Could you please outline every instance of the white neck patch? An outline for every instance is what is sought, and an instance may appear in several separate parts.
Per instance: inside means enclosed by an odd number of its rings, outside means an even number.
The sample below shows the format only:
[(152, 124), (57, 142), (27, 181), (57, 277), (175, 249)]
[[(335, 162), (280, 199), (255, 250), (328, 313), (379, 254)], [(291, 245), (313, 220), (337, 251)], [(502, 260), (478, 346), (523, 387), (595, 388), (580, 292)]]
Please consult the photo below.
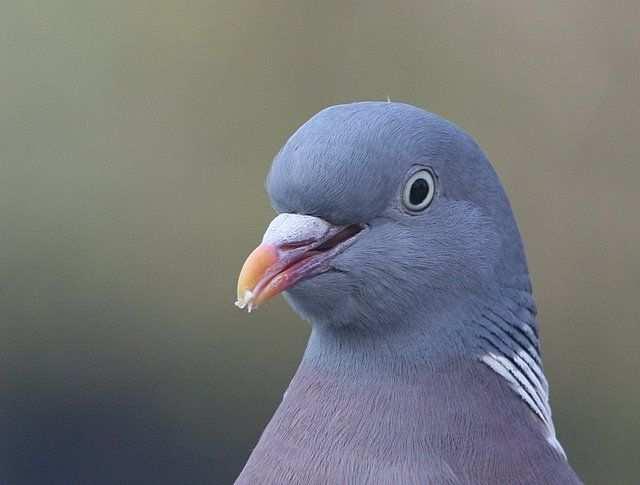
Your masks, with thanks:
[(548, 384), (543, 371), (539, 350), (538, 338), (535, 329), (535, 319), (532, 313), (517, 313), (505, 308), (498, 312), (488, 308), (474, 324), (477, 330), (476, 341), (480, 351), (480, 360), (508, 382), (510, 387), (519, 395), (542, 421), (545, 427), (549, 444), (566, 458), (566, 454), (557, 439), (550, 409)]

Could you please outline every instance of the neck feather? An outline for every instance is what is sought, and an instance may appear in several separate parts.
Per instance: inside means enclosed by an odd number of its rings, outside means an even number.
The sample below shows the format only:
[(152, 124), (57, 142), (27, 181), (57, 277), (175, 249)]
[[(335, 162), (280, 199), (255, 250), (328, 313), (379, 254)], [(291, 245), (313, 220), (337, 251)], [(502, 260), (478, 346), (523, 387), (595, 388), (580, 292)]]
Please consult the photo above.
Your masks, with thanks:
[(547, 434), (547, 441), (564, 456), (564, 451), (557, 440), (549, 403), (549, 387), (543, 370), (536, 319), (537, 312), (534, 299), (529, 291), (518, 289), (501, 289), (500, 297), (483, 305), (473, 327), (473, 343), (480, 360), (509, 383), (510, 387), (517, 393), (544, 424)]
[(475, 360), (480, 365), (484, 364), (509, 386), (541, 421), (548, 441), (558, 452), (565, 455), (556, 437), (549, 402), (549, 388), (543, 369), (536, 320), (536, 309), (533, 297), (528, 289), (500, 288), (491, 299), (484, 295), (468, 305), (461, 305), (452, 312), (426, 323), (422, 318), (414, 318), (413, 324), (405, 322), (395, 331), (387, 329), (382, 333), (377, 334), (369, 328), (314, 325), (302, 365), (326, 370), (349, 379), (361, 376), (372, 378), (383, 375), (391, 375), (395, 378), (412, 380), (415, 375), (433, 372), (453, 362)]

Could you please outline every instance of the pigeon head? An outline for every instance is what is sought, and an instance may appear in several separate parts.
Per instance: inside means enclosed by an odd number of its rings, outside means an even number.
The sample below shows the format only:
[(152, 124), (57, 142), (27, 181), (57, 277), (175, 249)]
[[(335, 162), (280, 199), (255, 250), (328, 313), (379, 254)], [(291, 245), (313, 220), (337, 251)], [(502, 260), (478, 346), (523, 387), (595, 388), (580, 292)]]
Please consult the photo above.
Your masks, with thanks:
[(458, 127), (440, 117), (410, 105), (386, 102), (363, 102), (330, 107), (315, 115), (293, 134), (274, 159), (266, 184), (273, 207), (279, 214), (268, 227), (261, 245), (249, 256), (241, 272), (238, 287), (238, 305), (252, 309), (281, 291), (298, 314), (315, 324), (391, 328), (401, 321), (411, 321), (412, 313), (419, 312), (427, 317), (459, 306), (504, 287), (529, 289), (526, 263), (519, 233), (507, 198), (495, 172), (476, 142)]
[[(265, 187), (278, 215), (270, 223), (259, 246), (247, 257), (238, 281), (238, 306), (251, 310), (281, 292), (296, 312), (313, 325), (301, 364), (281, 404), (251, 457), (239, 483), (253, 483), (271, 467), (273, 483), (294, 482), (307, 483), (320, 472), (322, 482), (341, 483), (366, 480), (405, 483), (512, 483), (516, 481), (578, 483), (556, 438), (539, 348), (535, 310), (523, 246), (508, 199), (491, 164), (475, 141), (457, 126), (424, 110), (401, 103), (367, 102), (330, 107), (313, 116), (292, 135), (274, 159)], [(430, 480), (439, 456), (448, 473)], [(394, 479), (379, 478), (392, 469)]]

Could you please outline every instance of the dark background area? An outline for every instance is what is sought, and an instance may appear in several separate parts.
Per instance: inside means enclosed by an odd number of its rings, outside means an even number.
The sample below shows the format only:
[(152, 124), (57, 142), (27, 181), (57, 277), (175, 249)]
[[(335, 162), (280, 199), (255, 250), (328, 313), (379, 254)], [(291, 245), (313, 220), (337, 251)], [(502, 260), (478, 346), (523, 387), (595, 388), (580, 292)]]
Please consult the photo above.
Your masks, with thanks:
[(367, 98), (405, 101), (444, 115), (472, 133), (488, 153), (508, 190), (525, 239), (537, 297), (546, 368), (559, 437), (576, 469), (588, 484), (636, 484), (640, 435), (639, 413), (640, 167), (640, 3), (636, 1), (438, 2), (78, 1), (44, 2), (30, 0), (0, 5), (0, 484), (231, 484), (279, 401), (303, 351), (309, 329), (279, 299), (249, 316), (233, 307), (236, 277), (245, 255), (256, 245), (273, 214), (262, 186), (271, 159), (296, 126), (327, 105)]

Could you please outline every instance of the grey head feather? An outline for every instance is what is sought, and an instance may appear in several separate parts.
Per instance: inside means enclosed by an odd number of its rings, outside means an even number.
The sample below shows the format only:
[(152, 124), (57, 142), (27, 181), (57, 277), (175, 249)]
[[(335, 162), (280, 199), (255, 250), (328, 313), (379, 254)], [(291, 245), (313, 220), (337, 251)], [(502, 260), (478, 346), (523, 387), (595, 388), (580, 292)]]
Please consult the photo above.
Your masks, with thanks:
[[(265, 184), (275, 211), (315, 216), (335, 224), (367, 224), (368, 232), (332, 261), (332, 270), (297, 283), (284, 294), (293, 309), (312, 324), (312, 335), (296, 378), (243, 474), (244, 481), (270, 466), (284, 482), (297, 483), (295, 468), (319, 463), (310, 440), (294, 442), (296, 447), (310, 445), (309, 452), (287, 465), (268, 450), (280, 447), (290, 451), (291, 432), (305, 419), (307, 434), (318, 427), (333, 429), (312, 375), (335, 374), (327, 388), (325, 404), (340, 413), (344, 389), (363, 381), (363, 395), (375, 400), (369, 389), (384, 375), (392, 374), (415, 384), (425, 379), (446, 396), (436, 403), (428, 392), (415, 405), (423, 425), (438, 429), (439, 406), (453, 406), (453, 415), (495, 421), (477, 412), (483, 407), (528, 423), (528, 412), (537, 425), (528, 424), (522, 441), (488, 437), (483, 473), (497, 473), (505, 463), (493, 463), (491, 455), (506, 457), (513, 446), (514, 466), (531, 468), (522, 472), (544, 479), (511, 483), (578, 483), (555, 436), (540, 353), (535, 307), (523, 244), (506, 194), (486, 155), (469, 135), (452, 123), (416, 107), (396, 102), (364, 102), (330, 107), (315, 115), (292, 135), (275, 158)], [(417, 476), (426, 476), (430, 471), (455, 483), (457, 470), (448, 466), (467, 453), (476, 454), (460, 436), (454, 436), (439, 448), (431, 441), (421, 445), (432, 452), (430, 464), (422, 463)], [(429, 208), (419, 213), (410, 213), (401, 205), (403, 186), (411, 174), (426, 167), (436, 175), (437, 194)], [(465, 369), (459, 382), (450, 376), (426, 378), (441, 368)], [(469, 396), (473, 376), (480, 376), (490, 394)], [(369, 409), (371, 419), (388, 420), (383, 402), (379, 408)], [(402, 398), (402, 390), (383, 389), (390, 402)], [(318, 442), (315, 449), (333, 449), (338, 445)], [(327, 440), (351, 440), (338, 432)], [(463, 428), (442, 416), (452, 430)], [(379, 440), (379, 431), (366, 439)], [(401, 399), (396, 406), (409, 406)], [(478, 368), (487, 369), (492, 379)], [(304, 412), (299, 406), (306, 398)], [(511, 397), (502, 393), (510, 388)], [(552, 476), (565, 477), (557, 482)]]

